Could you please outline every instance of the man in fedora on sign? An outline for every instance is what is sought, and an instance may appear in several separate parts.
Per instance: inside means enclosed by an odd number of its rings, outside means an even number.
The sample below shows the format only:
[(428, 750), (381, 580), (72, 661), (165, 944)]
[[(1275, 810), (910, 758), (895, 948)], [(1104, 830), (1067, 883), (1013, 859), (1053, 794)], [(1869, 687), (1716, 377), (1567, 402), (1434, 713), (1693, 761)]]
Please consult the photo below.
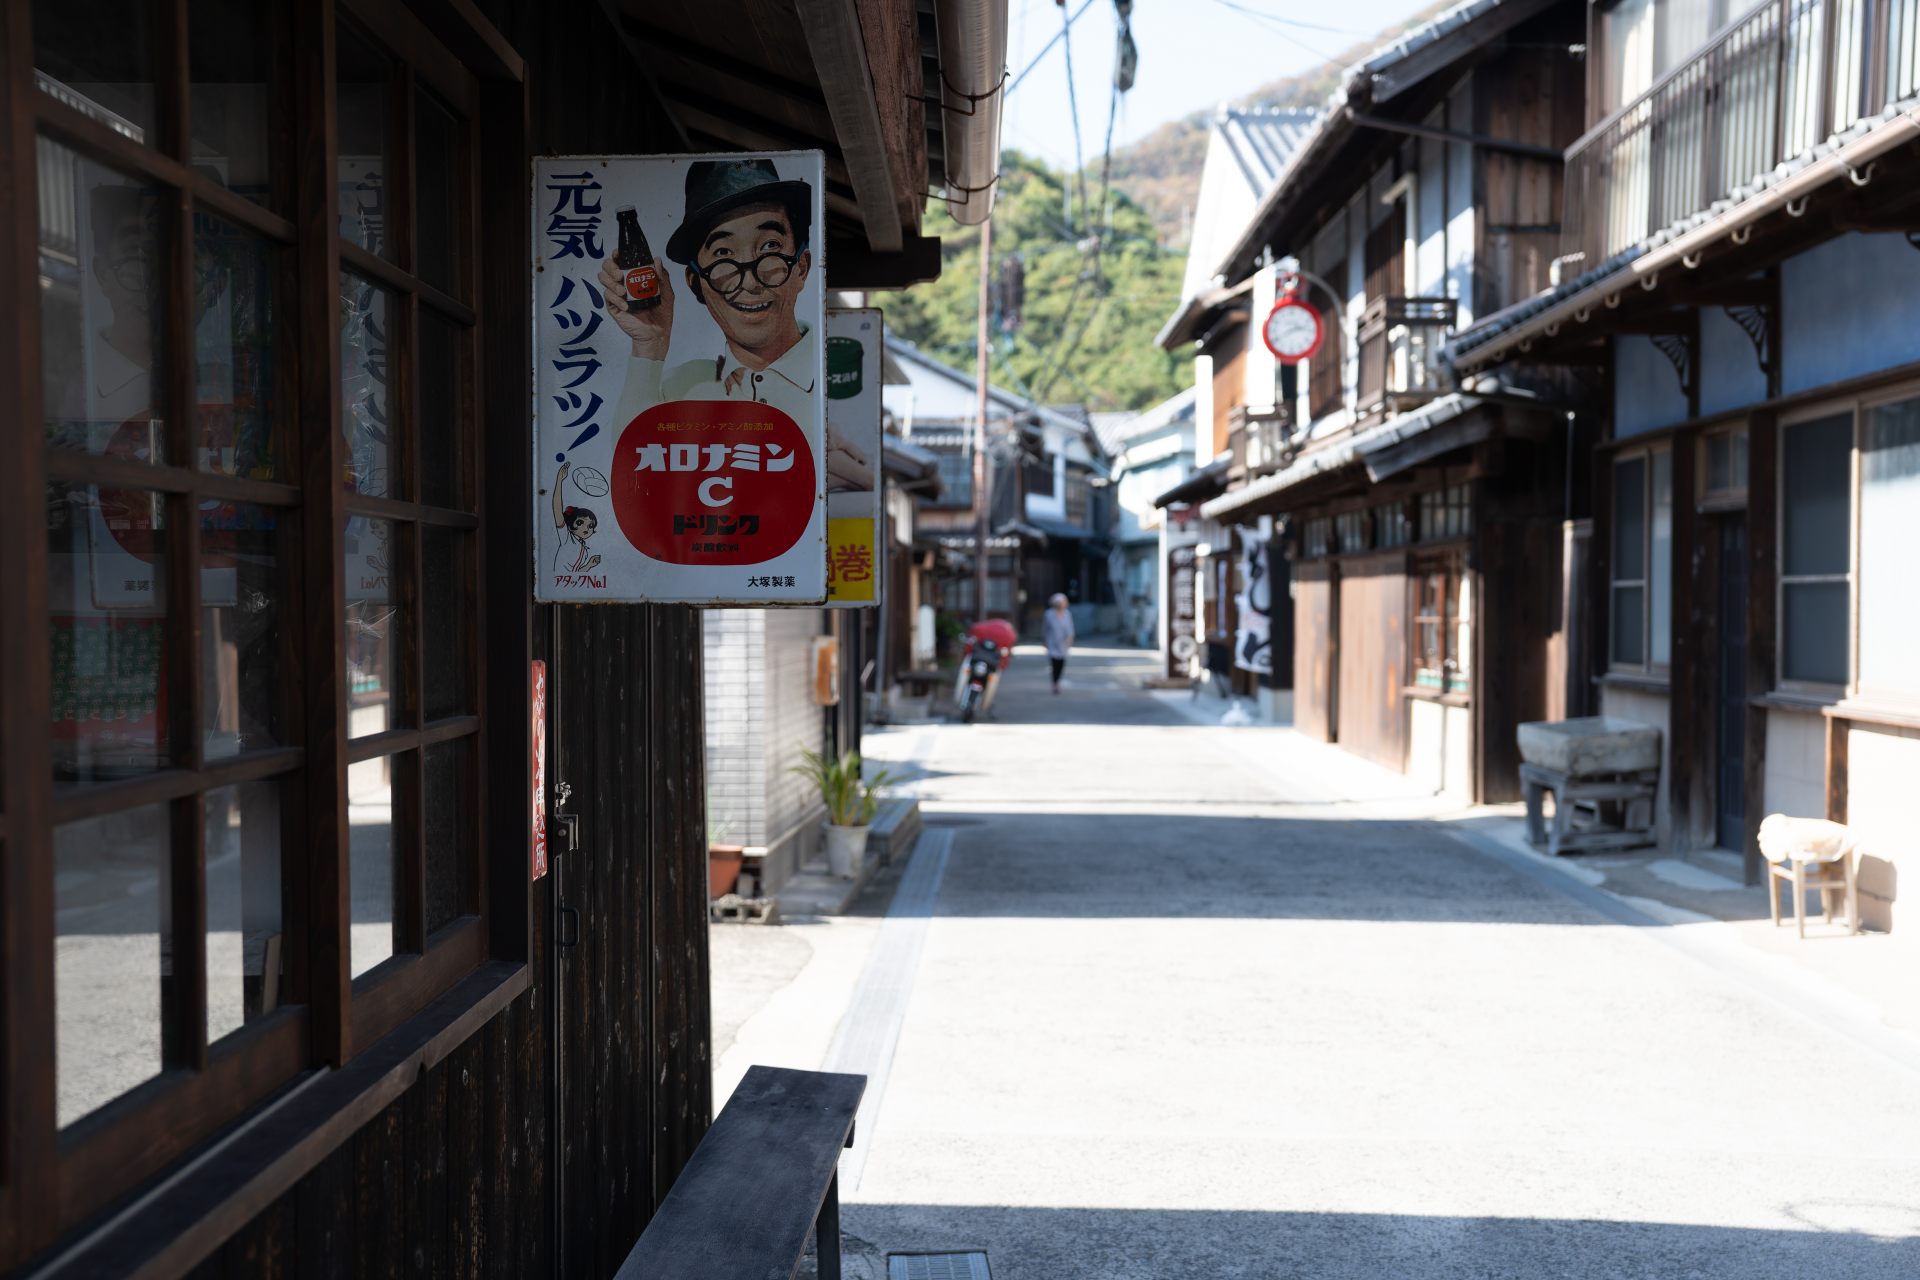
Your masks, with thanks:
[(659, 306), (629, 311), (625, 300), (624, 271), (609, 257), (599, 272), (609, 315), (632, 342), (632, 360), (619, 408), (625, 420), (661, 402), (680, 400), (741, 400), (769, 404), (804, 424), (812, 415), (813, 394), (819, 374), (818, 339), (796, 315), (797, 302), (812, 270), (811, 188), (804, 181), (782, 180), (769, 159), (697, 160), (686, 167), (684, 218), (666, 243), (666, 257), (683, 266), (685, 282), (694, 299), (709, 311), (725, 342), (720, 353), (668, 364), (676, 296), (666, 271), (659, 272)]

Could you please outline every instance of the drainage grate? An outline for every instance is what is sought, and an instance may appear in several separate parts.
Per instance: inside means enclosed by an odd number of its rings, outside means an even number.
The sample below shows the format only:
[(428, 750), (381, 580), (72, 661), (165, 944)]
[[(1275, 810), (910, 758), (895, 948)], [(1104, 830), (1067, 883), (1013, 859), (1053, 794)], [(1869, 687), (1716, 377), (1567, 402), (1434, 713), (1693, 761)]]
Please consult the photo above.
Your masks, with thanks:
[(889, 1253), (888, 1258), (888, 1280), (991, 1280), (985, 1251), (944, 1253)]

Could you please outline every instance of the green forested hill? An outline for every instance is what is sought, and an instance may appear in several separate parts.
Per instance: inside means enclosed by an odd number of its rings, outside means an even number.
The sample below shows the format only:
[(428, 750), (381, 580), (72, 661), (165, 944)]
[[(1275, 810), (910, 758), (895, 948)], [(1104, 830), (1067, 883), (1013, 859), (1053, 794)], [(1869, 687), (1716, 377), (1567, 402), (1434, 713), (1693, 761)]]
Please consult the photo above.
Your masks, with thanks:
[[(993, 220), (992, 251), (997, 282), (1002, 261), (1017, 253), (1025, 266), (1025, 303), (1021, 326), (1010, 333), (996, 325), (991, 378), (997, 383), (1046, 403), (1081, 402), (1094, 411), (1143, 409), (1177, 392), (1191, 375), (1188, 362), (1158, 348), (1151, 341), (1178, 301), (1184, 255), (1163, 247), (1151, 217), (1116, 188), (1110, 193), (1111, 225), (1099, 209), (1083, 209), (1076, 186), (1070, 227), (1065, 194), (1066, 176), (1016, 152), (1005, 155)], [(960, 367), (972, 369), (976, 349), (980, 235), (978, 229), (958, 226), (935, 201), (923, 230), (944, 240), (943, 271), (939, 281), (903, 292), (875, 294), (875, 304), (885, 308), (889, 331)], [(1089, 175), (1085, 200), (1098, 206), (1098, 172)]]

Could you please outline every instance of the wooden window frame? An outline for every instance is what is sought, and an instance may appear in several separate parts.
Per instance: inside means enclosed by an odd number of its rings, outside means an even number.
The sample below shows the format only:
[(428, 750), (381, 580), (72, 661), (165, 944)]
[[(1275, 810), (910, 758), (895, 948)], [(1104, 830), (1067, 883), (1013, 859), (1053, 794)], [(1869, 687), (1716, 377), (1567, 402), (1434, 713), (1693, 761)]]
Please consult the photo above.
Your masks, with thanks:
[(1737, 440), (1750, 459), (1749, 428), (1744, 421), (1706, 429), (1699, 433), (1696, 444), (1696, 491), (1695, 496), (1696, 510), (1703, 513), (1727, 512), (1743, 510), (1748, 506), (1748, 481), (1746, 473), (1742, 475), (1739, 482), (1717, 490), (1710, 487), (1710, 449), (1715, 442), (1725, 440), (1729, 449), (1729, 473), (1731, 481), (1733, 452)]
[[(1469, 582), (1464, 548), (1441, 551), (1429, 551), (1416, 555), (1409, 567), (1407, 615), (1410, 620), (1406, 685), (1410, 693), (1427, 699), (1470, 695), (1472, 672), (1470, 635), (1462, 636), (1462, 630), (1473, 626), (1473, 619), (1461, 617), (1459, 606), (1462, 590)], [(1424, 683), (1422, 677), (1433, 669), (1424, 666), (1423, 628), (1436, 625), (1440, 631), (1440, 652), (1442, 664), (1437, 673), (1438, 684)], [(1424, 612), (1423, 589), (1428, 579), (1438, 576), (1442, 585), (1438, 614)]]
[[(150, 1179), (313, 1067), (341, 1067), (478, 972), (490, 957), (514, 967), (479, 1000), (523, 982), (529, 930), (524, 843), (500, 837), (525, 800), (489, 799), (504, 768), (525, 776), (527, 607), (511, 585), (525, 577), (509, 550), (525, 540), (524, 410), (494, 407), (525, 398), (525, 362), (499, 358), (521, 347), (524, 281), (490, 282), (478, 269), (488, 252), (525, 245), (525, 211), (480, 215), (483, 180), (511, 182), (523, 166), (524, 91), (510, 49), (490, 73), (515, 82), (490, 113), (513, 156), (484, 154), (481, 82), (407, 9), (359, 0), (301, 0), (285, 9), (266, 71), (279, 100), (274, 208), (252, 201), (192, 168), (187, 0), (169, 0), (157, 13), (154, 146), (134, 141), (35, 87), (30, 6), (13, 2), (0, 11), (0, 62), (8, 88), (0, 161), (17, 197), (1, 215), (0, 281), (17, 304), (0, 317), (0, 348), (25, 404), (41, 403), (35, 143), (40, 135), (168, 193), (167, 359), (155, 369), (170, 434), (167, 466), (53, 450), (36, 427), (20, 432), (13, 466), (0, 477), (0, 528), (13, 552), (0, 560), (0, 588), (14, 604), (14, 623), (0, 626), (0, 654), (10, 678), (0, 697), (0, 1019), (8, 1126), (0, 1140), (0, 1268), (20, 1263)], [(285, 746), (211, 761), (203, 757), (198, 652), (170, 637), (169, 696), (174, 768), (55, 792), (46, 743), (50, 704), (44, 483), (133, 484), (165, 494), (173, 530), (169, 564), (198, 566), (200, 498), (257, 503), (287, 512), (294, 542), (282, 559), (284, 627), (301, 676), (285, 690)], [(61, 1130), (55, 1118), (53, 830), (63, 823), (160, 802), (172, 804), (172, 975), (187, 991), (164, 1016), (180, 1023), (185, 1058)], [(425, 652), (420, 528), (436, 526), (469, 532), (463, 563), (476, 623), (462, 674), (470, 713), (424, 722), (421, 681), (411, 680), (404, 720), (386, 733), (349, 740), (344, 669), (344, 518), (351, 514), (396, 519), (414, 531), (395, 541), (416, 666)], [(223, 476), (196, 468), (191, 405), (193, 211), (205, 210), (276, 246), (286, 265), (276, 285), (275, 355), (289, 368), (276, 413), (276, 451), (287, 472), (274, 482)], [(417, 947), (350, 981), (346, 768), (361, 759), (410, 751), (417, 797), (426, 747), (462, 738), (472, 741), (471, 892), (449, 925), (424, 938), (424, 807), (396, 805), (395, 950)], [(272, 778), (282, 785), (284, 835), (280, 852), (289, 990), (281, 1007), (209, 1045), (206, 1036), (204, 805), (187, 801), (219, 787)], [(339, 240), (334, 95), (336, 11), (393, 56), (388, 178), (397, 210), (394, 256), (382, 259)], [(399, 497), (348, 495), (340, 410), (339, 291), (344, 267), (390, 291)], [(465, 302), (413, 275), (413, 100), (423, 86), (450, 106), (467, 131), (454, 194), (462, 241), (454, 260)], [(416, 333), (423, 307), (465, 330), (455, 426), (469, 507), (444, 510), (418, 501)], [(185, 634), (199, 623), (199, 573), (168, 573), (167, 629)], [(480, 323), (483, 295), (510, 316), (495, 333)], [(489, 527), (491, 504), (514, 529)]]
[[(1860, 465), (1862, 421), (1866, 407), (1912, 397), (1915, 389), (1911, 384), (1902, 392), (1887, 388), (1877, 393), (1818, 402), (1781, 416), (1774, 428), (1776, 436), (1775, 500), (1777, 516), (1773, 533), (1778, 570), (1774, 582), (1774, 682), (1776, 691), (1831, 701), (1846, 697), (1858, 678)], [(1850, 418), (1846, 572), (1842, 573), (1790, 574), (1787, 569), (1788, 495), (1789, 468), (1785, 465), (1787, 434), (1793, 428), (1844, 414)], [(1847, 636), (1844, 646), (1847, 674), (1840, 683), (1791, 679), (1786, 672), (1786, 602), (1789, 586), (1842, 583), (1847, 586)]]
[[(1671, 671), (1673, 613), (1669, 599), (1668, 618), (1668, 661), (1654, 660), (1654, 581), (1655, 455), (1668, 456), (1669, 499), (1672, 503), (1672, 444), (1667, 440), (1620, 450), (1606, 460), (1612, 469), (1608, 492), (1613, 508), (1608, 514), (1609, 538), (1617, 537), (1619, 492), (1618, 469), (1625, 464), (1638, 461), (1642, 466), (1641, 491), (1641, 562), (1637, 577), (1625, 575), (1616, 555), (1609, 548), (1607, 595), (1609, 625), (1606, 656), (1608, 673), (1656, 677)], [(1614, 652), (1611, 621), (1616, 615), (1615, 595), (1622, 587), (1637, 587), (1641, 592), (1641, 661), (1621, 661)], [(1668, 588), (1671, 593), (1677, 570), (1670, 558), (1668, 569)], [(1668, 550), (1671, 557), (1671, 531)]]

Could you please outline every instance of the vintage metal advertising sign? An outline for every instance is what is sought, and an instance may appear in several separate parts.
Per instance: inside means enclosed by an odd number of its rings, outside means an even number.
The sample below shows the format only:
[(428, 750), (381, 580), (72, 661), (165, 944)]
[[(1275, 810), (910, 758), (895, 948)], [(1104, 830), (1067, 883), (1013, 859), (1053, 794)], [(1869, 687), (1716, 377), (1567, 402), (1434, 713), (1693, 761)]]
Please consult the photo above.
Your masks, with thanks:
[(534, 170), (535, 599), (552, 601), (809, 604), (826, 597), (825, 407), (821, 152), (697, 156), (540, 158)]
[(827, 561), (827, 604), (831, 607), (869, 607), (877, 604), (882, 568), (881, 512), (883, 317), (880, 309), (829, 309), (826, 326), (828, 556)]
[(1173, 679), (1191, 675), (1193, 659), (1198, 655), (1196, 581), (1197, 551), (1191, 544), (1169, 548), (1167, 565), (1168, 619), (1167, 675)]

